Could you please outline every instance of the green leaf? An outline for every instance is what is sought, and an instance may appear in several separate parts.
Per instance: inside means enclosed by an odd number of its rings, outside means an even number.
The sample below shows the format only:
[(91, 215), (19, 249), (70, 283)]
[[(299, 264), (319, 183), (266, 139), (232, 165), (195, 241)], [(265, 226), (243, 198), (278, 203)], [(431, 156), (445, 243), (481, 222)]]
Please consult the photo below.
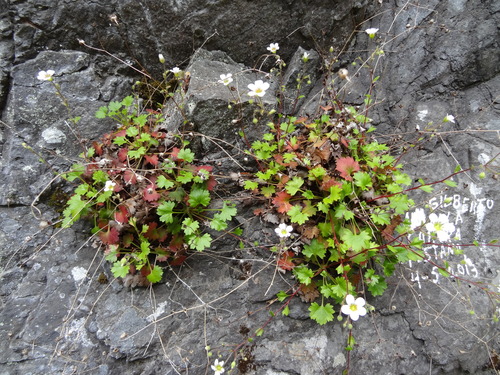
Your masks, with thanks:
[(318, 202), (317, 205), (317, 209), (321, 212), (325, 213), (326, 214), (328, 213), (330, 209), (330, 205), (322, 202)]
[(108, 108), (104, 106), (102, 106), (96, 111), (95, 116), (97, 118), (102, 119), (106, 117), (108, 112)]
[(154, 267), (151, 271), (147, 276), (147, 278), (151, 283), (155, 283), (159, 282), (162, 278), (163, 274), (163, 270), (162, 268), (158, 266), (154, 266)]
[(122, 103), (121, 102), (113, 101), (108, 104), (108, 108), (110, 112), (116, 112), (122, 107)]
[(327, 172), (323, 166), (319, 165), (309, 171), (308, 176), (308, 177), (310, 180), (319, 179), (327, 174)]
[(275, 186), (269, 185), (271, 186), (266, 186), (261, 188), (261, 192), (266, 198), (270, 198), (276, 191)]
[(232, 219), (236, 214), (236, 209), (234, 204), (229, 205), (227, 202), (224, 202), (223, 206), (220, 212), (214, 215), (214, 218), (210, 222), (210, 227), (215, 230), (219, 231), (227, 229), (227, 221)]
[(206, 233), (199, 237), (195, 236), (194, 236), (188, 239), (188, 246), (193, 249), (195, 249), (198, 251), (202, 251), (207, 248), (211, 247), (212, 237), (207, 233)]
[(148, 133), (142, 133), (139, 138), (138, 141), (143, 142), (147, 142), (151, 141), (152, 138), (150, 134)]
[(330, 204), (340, 199), (341, 197), (342, 188), (336, 185), (332, 185), (329, 190), (330, 192), (329, 196), (324, 198), (323, 201), (323, 203), (328, 204)]
[(96, 170), (92, 175), (92, 179), (96, 182), (104, 183), (109, 180), (109, 178), (108, 174), (101, 170)]
[(374, 211), (370, 216), (372, 220), (375, 224), (382, 225), (389, 225), (391, 221), (391, 217), (389, 213), (378, 208), (374, 210)]
[(342, 240), (347, 247), (352, 249), (354, 252), (358, 252), (369, 247), (369, 243), (371, 239), (371, 235), (365, 230), (362, 230), (359, 234), (355, 234), (350, 230), (348, 228), (344, 228), (340, 236)]
[(363, 190), (367, 190), (368, 188), (372, 186), (372, 180), (369, 174), (365, 172), (358, 172), (354, 173), (354, 181), (355, 185), (359, 187)]
[(90, 187), (91, 186), (85, 183), (84, 184), (80, 184), (75, 190), (74, 193), (81, 196), (87, 195), (85, 194), (89, 191)]
[(226, 220), (224, 221), (230, 220), (236, 215), (237, 211), (235, 204), (227, 203), (229, 202), (224, 202), (220, 212), (216, 215), (222, 220)]
[(181, 149), (178, 153), (177, 158), (185, 161), (189, 163), (190, 163), (194, 160), (195, 154), (188, 148), (183, 148), (185, 149)]
[(289, 308), (288, 304), (282, 311), (282, 315), (284, 316), (288, 316), (290, 311)]
[(304, 245), (304, 248), (302, 252), (306, 257), (310, 258), (314, 256), (319, 257), (317, 258), (323, 259), (326, 253), (326, 247), (315, 238), (310, 242), (312, 243)]
[(288, 297), (290, 296), (286, 293), (287, 292), (281, 291), (277, 293), (277, 298), (279, 302), (282, 302)]
[(130, 265), (126, 264), (127, 260), (126, 258), (122, 258), (121, 260), (114, 263), (112, 269), (111, 267), (111, 271), (116, 278), (120, 277), (124, 277), (128, 274), (130, 269)]
[(303, 196), (307, 199), (311, 200), (315, 198), (315, 197), (314, 193), (310, 190), (307, 190), (303, 192)]
[(164, 201), (159, 205), (157, 209), (157, 213), (160, 217), (160, 221), (164, 223), (172, 223), (173, 221), (173, 210), (175, 206), (175, 202), (169, 201)]
[[(142, 255), (145, 257), (150, 254), (150, 242), (145, 239), (144, 238), (141, 242), (140, 247)], [(142, 235), (141, 237), (143, 238)]]
[(301, 186), (304, 184), (304, 180), (301, 177), (295, 176), (285, 184), (285, 189), (289, 194), (293, 196), (294, 195), (299, 191)]
[(73, 164), (70, 172), (64, 174), (63, 176), (69, 181), (73, 181), (81, 176), (82, 172), (83, 174), (85, 170), (85, 166), (81, 164)]
[(368, 287), (368, 289), (373, 296), (377, 296), (382, 295), (387, 288), (387, 284), (384, 277), (379, 275), (376, 275), (374, 270), (372, 269), (368, 269), (365, 273), (365, 281)]
[(133, 103), (134, 99), (132, 95), (130, 95), (122, 99), (121, 103), (126, 107), (130, 107)]
[(256, 336), (259, 337), (263, 335), (264, 331), (262, 328), (260, 328), (256, 330), (255, 333)]
[(74, 195), (68, 200), (66, 209), (62, 212), (64, 217), (62, 223), (62, 228), (66, 228), (70, 226), (79, 219), (81, 215), (87, 207), (89, 201), (82, 200), (79, 194)]
[(132, 138), (138, 135), (139, 133), (139, 132), (138, 128), (132, 126), (128, 128), (127, 127), (126, 134), (127, 136)]
[(126, 138), (127, 137), (120, 136), (113, 139), (113, 143), (119, 146), (121, 146), (129, 142), (128, 141)]
[(248, 190), (253, 190), (258, 188), (258, 183), (254, 181), (246, 180), (244, 186), (245, 189)]
[(148, 114), (142, 114), (134, 118), (134, 123), (140, 125), (138, 126), (143, 127), (146, 123), (148, 118)]
[(214, 217), (211, 221), (210, 219), (210, 228), (211, 228), (218, 231), (222, 231), (226, 229), (228, 225), (227, 224), (226, 222), (217, 217), (217, 215), (214, 215)]
[(146, 148), (142, 146), (135, 150), (128, 150), (128, 153), (127, 153), (130, 158), (138, 159), (142, 157), (146, 152)]
[(403, 194), (399, 194), (389, 198), (390, 203), (389, 207), (393, 208), (396, 214), (405, 214), (414, 203), (413, 200), (410, 200), (407, 195)]
[(191, 182), (193, 180), (194, 176), (191, 172), (185, 170), (181, 170), (180, 169), (179, 174), (175, 180), (181, 183), (184, 184)]
[(198, 231), (199, 227), (199, 222), (188, 217), (189, 218), (185, 218), (182, 223), (182, 229), (186, 235), (190, 235)]
[(336, 207), (335, 212), (335, 217), (339, 219), (351, 220), (354, 216), (354, 213), (348, 209), (345, 203), (342, 203)]
[(298, 205), (293, 205), (292, 207), (287, 213), (290, 217), (292, 223), (303, 224), (308, 220), (309, 217), (310, 216), (302, 211), (302, 207)]
[(435, 189), (432, 186), (428, 185), (422, 185), (424, 186), (420, 186), (419, 189), (425, 192), (430, 193)]
[(450, 272), (447, 271), (447, 270), (440, 268), (438, 268), (438, 272), (443, 276), (445, 277), (449, 277), (451, 275)]
[(311, 279), (314, 275), (313, 271), (308, 268), (305, 266), (298, 266), (293, 269), (293, 272), (298, 279), (302, 284), (308, 285), (311, 283)]
[(204, 206), (204, 207), (208, 206), (211, 200), (209, 191), (205, 189), (198, 186), (194, 186), (189, 195), (188, 202), (189, 203), (191, 207)]
[(383, 265), (383, 269), (384, 275), (386, 275), (388, 277), (392, 275), (394, 273), (395, 269), (395, 263), (388, 258), (386, 258)]
[(169, 189), (175, 185), (175, 183), (171, 180), (167, 179), (164, 175), (160, 175), (157, 179), (156, 184), (159, 188), (165, 189)]
[(447, 186), (452, 187), (456, 187), (457, 185), (457, 183), (451, 180), (447, 180), (443, 181)]
[(407, 186), (411, 185), (412, 181), (411, 177), (407, 174), (400, 172), (394, 172), (394, 173), (393, 177), (395, 182), (398, 184)]
[(334, 312), (332, 304), (320, 305), (314, 301), (309, 308), (310, 314), (310, 318), (316, 321), (318, 324), (323, 325), (330, 321), (332, 321)]

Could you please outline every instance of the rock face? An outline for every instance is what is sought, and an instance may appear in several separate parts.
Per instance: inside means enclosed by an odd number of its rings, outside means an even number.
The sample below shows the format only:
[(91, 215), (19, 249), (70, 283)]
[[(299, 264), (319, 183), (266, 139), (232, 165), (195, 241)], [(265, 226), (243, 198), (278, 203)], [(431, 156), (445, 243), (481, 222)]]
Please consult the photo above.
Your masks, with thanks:
[[(1, 263), (0, 374), (206, 374), (216, 358), (225, 361), (226, 373), (234, 360), (233, 374), (340, 374), (347, 366), (352, 374), (498, 374), (499, 332), (492, 315), (498, 315), (499, 247), (486, 243), (498, 236), (500, 209), (498, 179), (500, 143), (498, 30), (500, 5), (494, 1), (431, 0), (419, 5), (399, 1), (359, 2), (332, 1), (109, 1), (104, 4), (89, 2), (0, 0), (0, 52), (1, 166), (0, 191), (0, 251)], [(297, 299), (291, 303), (289, 316), (269, 317), (268, 308), (276, 312), (275, 294), (295, 283), (289, 276), (276, 273), (273, 254), (254, 247), (239, 250), (237, 241), (221, 237), (208, 252), (192, 254), (184, 265), (166, 270), (164, 280), (150, 289), (128, 289), (112, 277), (108, 265), (90, 238), (84, 222), (64, 230), (46, 224), (56, 222), (70, 188), (53, 177), (73, 163), (86, 139), (96, 139), (116, 124), (93, 118), (99, 106), (128, 95), (131, 85), (140, 77), (127, 63), (158, 78), (162, 71), (156, 55), (164, 53), (169, 68), (179, 64), (192, 74), (185, 96), (186, 120), (192, 131), (202, 133), (198, 156), (217, 165), (222, 175), (252, 168), (236, 149), (246, 147), (237, 133), (243, 125), (251, 137), (258, 137), (265, 124), (252, 125), (252, 106), (244, 103), (241, 119), (228, 105), (232, 93), (218, 82), (220, 74), (232, 73), (238, 87), (245, 92), (247, 84), (266, 75), (274, 60), (261, 58), (269, 42), (280, 42), (280, 57), (288, 64), (283, 74), (286, 97), (296, 97), (295, 82), (298, 75), (309, 75), (312, 84), (304, 86), (297, 107), (284, 100), (282, 111), (313, 116), (323, 104), (320, 58), (331, 59), (333, 72), (347, 67), (351, 81), (336, 79), (332, 86), (346, 103), (360, 106), (368, 93), (375, 103), (369, 114), (377, 128), (377, 140), (394, 145), (412, 178), (436, 182), (453, 174), (456, 166), (471, 170), (454, 176), (456, 189), (439, 184), (431, 195), (413, 194), (417, 205), (407, 219), (415, 221), (438, 207), (453, 223), (463, 253), (454, 255), (449, 247), (430, 244), (425, 249), (431, 262), (407, 264), (396, 272), (384, 296), (367, 300), (376, 310), (354, 324), (353, 332), (357, 345), (351, 353), (344, 350), (349, 332), (340, 321), (321, 326), (308, 319), (308, 306)], [(238, 220), (249, 242), (274, 243), (273, 228), (252, 215), (252, 209), (240, 204)], [(72, 113), (57, 96), (53, 83), (36, 80), (37, 71), (55, 69), (55, 77)], [(168, 127), (179, 127), (185, 120), (174, 107), (167, 107)], [(447, 261), (456, 278), (444, 278), (432, 264)], [(105, 50), (123, 61), (79, 44), (78, 39)], [(370, 27), (380, 29), (373, 40), (363, 30)], [(307, 65), (299, 59), (305, 51), (311, 54)], [(481, 165), (487, 165), (486, 179), (480, 179)], [(381, 76), (371, 91), (366, 91), (375, 76)], [(456, 122), (441, 122), (447, 114), (453, 115)], [(268, 96), (263, 103), (270, 108), (276, 103)], [(67, 119), (75, 115), (82, 118), (76, 125)], [(249, 340), (263, 326), (264, 335)], [(327, 56), (331, 45), (337, 61)], [(240, 192), (234, 182), (227, 192)], [(269, 90), (279, 92), (278, 79)], [(497, 292), (489, 296), (482, 288)]]

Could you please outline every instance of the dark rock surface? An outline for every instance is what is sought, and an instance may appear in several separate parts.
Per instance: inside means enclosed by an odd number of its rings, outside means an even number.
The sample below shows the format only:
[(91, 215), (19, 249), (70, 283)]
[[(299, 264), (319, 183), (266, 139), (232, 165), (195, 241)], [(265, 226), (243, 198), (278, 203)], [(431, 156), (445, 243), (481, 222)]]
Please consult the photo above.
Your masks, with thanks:
[[(204, 134), (199, 156), (216, 163), (224, 173), (248, 167), (234, 149), (245, 147), (236, 134), (233, 109), (228, 109), (229, 91), (217, 82), (220, 74), (231, 72), (244, 93), (248, 83), (262, 76), (246, 67), (260, 67), (269, 42), (280, 42), (280, 55), (288, 64), (284, 77), (289, 96), (294, 97), (293, 82), (303, 67), (298, 56), (309, 50), (311, 83), (297, 112), (312, 114), (319, 108), (322, 84), (314, 49), (324, 57), (331, 44), (339, 55), (333, 69), (348, 68), (352, 81), (334, 81), (345, 102), (359, 106), (367, 93), (371, 67), (380, 78), (371, 94), (377, 103), (369, 114), (377, 126), (377, 139), (404, 148), (405, 142), (426, 138), (419, 147), (409, 148), (403, 158), (411, 177), (434, 181), (450, 176), (458, 163), (464, 169), (488, 162), (500, 152), (499, 4), (495, 1), (431, 0), (417, 4), (400, 1), (356, 2), (334, 1), (121, 1), (93, 2), (0, 0), (0, 107), (1, 111), (0, 263), (0, 374), (210, 374), (214, 358), (236, 362), (235, 374), (339, 374), (349, 364), (351, 374), (495, 374), (500, 348), (498, 324), (490, 319), (497, 308), (480, 286), (500, 292), (499, 247), (485, 245), (464, 247), (463, 255), (452, 255), (447, 248), (432, 245), (425, 249), (434, 261), (447, 260), (455, 274), (473, 282), (442, 278), (429, 262), (401, 266), (383, 297), (367, 299), (376, 310), (354, 324), (353, 333), (358, 344), (350, 355), (345, 349), (348, 331), (339, 321), (320, 326), (308, 319), (307, 305), (295, 299), (290, 306), (290, 316), (270, 319), (268, 305), (276, 293), (295, 281), (275, 271), (273, 255), (259, 248), (239, 249), (236, 241), (221, 237), (208, 252), (192, 254), (185, 265), (168, 270), (163, 281), (151, 289), (128, 289), (114, 279), (83, 222), (62, 231), (45, 223), (57, 221), (57, 210), (69, 190), (67, 186), (49, 183), (57, 172), (66, 169), (80, 152), (80, 139), (96, 139), (115, 124), (93, 118), (97, 107), (126, 95), (138, 75), (119, 61), (78, 44), (77, 37), (157, 76), (162, 71), (156, 55), (162, 52), (169, 66), (186, 66), (192, 75), (186, 105), (193, 130)], [(442, 202), (442, 209), (454, 222), (463, 244), (484, 243), (499, 236), (498, 159), (491, 164), (497, 176), (478, 179), (480, 168), (453, 177), (459, 187), (438, 186), (432, 196), (415, 194), (417, 209), (427, 215), (433, 206)], [(252, 210), (241, 204), (237, 220), (250, 242), (276, 243), (273, 228), (252, 215)], [(67, 109), (55, 95), (53, 84), (36, 80), (37, 71), (53, 69), (74, 116), (82, 116), (77, 128), (69, 126)], [(250, 135), (257, 138), (260, 128), (251, 124), (252, 108), (244, 104), (246, 123)], [(170, 126), (179, 126), (179, 115), (170, 107)], [(371, 26), (380, 29), (373, 40), (362, 31)], [(249, 343), (248, 337), (265, 324), (264, 334)], [(223, 150), (207, 137), (221, 138), (228, 146)], [(385, 52), (368, 59), (377, 45)], [(441, 121), (448, 114), (454, 115), (456, 123)], [(438, 130), (433, 137), (423, 132), (432, 128)], [(39, 155), (21, 146), (27, 142)], [(38, 161), (40, 155), (53, 167)], [(29, 206), (40, 195), (35, 207)]]

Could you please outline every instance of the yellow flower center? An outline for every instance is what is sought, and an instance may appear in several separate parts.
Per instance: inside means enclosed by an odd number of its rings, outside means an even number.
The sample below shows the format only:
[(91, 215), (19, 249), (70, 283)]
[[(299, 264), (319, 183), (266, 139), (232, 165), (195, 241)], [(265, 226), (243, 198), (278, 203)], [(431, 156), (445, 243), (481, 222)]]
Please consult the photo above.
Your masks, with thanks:
[(435, 222), (434, 224), (434, 228), (436, 232), (438, 232), (442, 230), (443, 228), (443, 227), (442, 223), (438, 222)]
[(359, 310), (358, 309), (358, 308), (356, 304), (351, 304), (350, 306), (350, 310), (355, 311)]

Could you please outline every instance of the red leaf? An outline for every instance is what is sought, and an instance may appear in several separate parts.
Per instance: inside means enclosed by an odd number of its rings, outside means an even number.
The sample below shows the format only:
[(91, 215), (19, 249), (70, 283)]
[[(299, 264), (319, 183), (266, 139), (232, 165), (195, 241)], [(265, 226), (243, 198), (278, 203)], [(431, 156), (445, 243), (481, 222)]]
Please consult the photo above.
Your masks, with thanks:
[(128, 150), (127, 148), (123, 147), (124, 148), (120, 148), (117, 154), (119, 162), (125, 162), (127, 160)]
[(181, 256), (176, 256), (173, 260), (168, 263), (173, 266), (178, 266), (180, 265), (186, 260), (187, 256), (183, 255), (179, 255)]
[(107, 231), (103, 231), (99, 232), (99, 237), (103, 243), (108, 244), (115, 244), (119, 243), (119, 233), (117, 229), (113, 227), (108, 227)]
[(197, 172), (201, 170), (202, 169), (203, 169), (209, 172), (210, 174), (213, 170), (213, 167), (208, 165), (204, 165), (200, 166), (197, 166), (196, 169)]
[(171, 156), (173, 160), (177, 160), (178, 154), (180, 150), (179, 148), (175, 147), (174, 147), (172, 151)]
[(351, 175), (355, 172), (360, 170), (359, 162), (355, 161), (352, 157), (343, 157), (338, 159), (337, 160), (336, 170), (340, 172), (341, 178), (342, 176), (345, 180), (352, 181), (352, 179)]
[(123, 178), (126, 184), (134, 184), (137, 182), (137, 178), (135, 172), (132, 170), (129, 169), (125, 170), (123, 174)]
[(163, 227), (157, 228), (158, 224), (157, 222), (150, 222), (152, 223), (148, 223), (148, 229), (144, 236), (149, 239), (153, 240), (157, 240), (160, 242), (164, 242), (166, 239), (168, 235), (167, 229)]
[(115, 220), (121, 224), (127, 223), (130, 216), (128, 211), (126, 207), (122, 205), (121, 205), (118, 207), (119, 211), (115, 212), (114, 215)]
[(114, 138), (119, 137), (126, 137), (126, 129), (121, 129), (123, 130), (120, 130), (114, 133), (113, 136)]
[(163, 132), (160, 131), (156, 132), (151, 132), (151, 136), (157, 139), (162, 139), (166, 137), (166, 134)]
[(158, 164), (158, 155), (154, 154), (150, 156), (149, 155), (145, 155), (144, 157), (146, 161), (145, 165), (146, 164), (151, 164), (153, 166), (157, 166)]
[(280, 191), (282, 192), (277, 193), (275, 198), (271, 202), (277, 207), (277, 211), (280, 213), (285, 213), (289, 211), (293, 206), (289, 203), (289, 201), (292, 196), (285, 191)]
[(102, 156), (103, 153), (102, 144), (99, 143), (95, 141), (92, 144), (93, 148), (95, 149), (96, 155), (101, 156)]
[(253, 215), (259, 216), (263, 214), (264, 212), (265, 211), (261, 208), (257, 208), (255, 209), (254, 209), (253, 213), (255, 214)]
[(337, 186), (342, 187), (342, 183), (339, 183), (341, 182), (335, 180), (334, 178), (326, 177), (328, 179), (323, 180), (321, 186), (320, 185), (321, 190), (328, 191), (329, 191), (331, 186)]
[(156, 192), (156, 188), (155, 184), (149, 184), (146, 189), (143, 190), (143, 196), (146, 201), (151, 202), (157, 201), (161, 196), (160, 194)]
[(169, 249), (174, 252), (177, 252), (183, 249), (184, 242), (184, 238), (183, 236), (175, 235), (172, 239), (169, 244)]
[(122, 243), (123, 247), (127, 248), (131, 246), (134, 240), (134, 236), (133, 233), (127, 233), (122, 236)]
[(279, 267), (284, 270), (292, 270), (295, 266), (295, 265), (292, 260), (293, 260), (293, 256), (295, 255), (293, 251), (285, 251), (278, 260), (277, 263), (278, 267)]

